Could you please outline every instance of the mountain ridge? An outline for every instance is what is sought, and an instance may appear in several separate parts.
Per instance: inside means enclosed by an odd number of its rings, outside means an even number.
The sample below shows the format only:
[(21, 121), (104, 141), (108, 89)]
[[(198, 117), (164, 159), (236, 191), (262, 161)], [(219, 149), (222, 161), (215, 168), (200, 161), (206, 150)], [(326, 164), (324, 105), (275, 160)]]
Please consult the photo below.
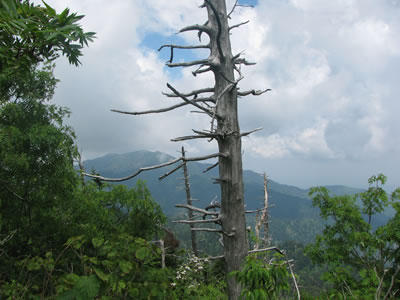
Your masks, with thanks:
[[(279, 183), (269, 178), (268, 185), (270, 204), (271, 235), (276, 240), (295, 240), (303, 242), (311, 242), (322, 229), (324, 224), (320, 217), (318, 208), (314, 208), (308, 194), (309, 189), (304, 189), (294, 186)], [(166, 216), (171, 219), (184, 217), (185, 210), (176, 208), (175, 205), (187, 203), (183, 179), (183, 171), (179, 170), (159, 182), (158, 178), (177, 166), (173, 165), (163, 168), (142, 172), (137, 177), (121, 183), (130, 187), (134, 186), (138, 180), (145, 181), (154, 199), (161, 207)], [(143, 150), (119, 154), (110, 154), (82, 162), (87, 171), (93, 170), (105, 177), (118, 178), (133, 174), (140, 168), (159, 164), (176, 159), (172, 156), (159, 151), (152, 151)], [(218, 185), (213, 183), (213, 178), (218, 178), (218, 168), (214, 168), (206, 173), (202, 172), (213, 164), (195, 162), (188, 162), (188, 169), (190, 180), (192, 198), (200, 200), (193, 203), (196, 207), (204, 208), (214, 199), (220, 200), (220, 190)], [(264, 198), (263, 175), (251, 170), (244, 170), (244, 182), (246, 210), (254, 210), (262, 207)], [(348, 186), (327, 186), (337, 195), (362, 192), (363, 190), (349, 187)], [(255, 215), (251, 214), (247, 216), (249, 225), (254, 225)]]
[[(175, 159), (175, 157), (159, 151), (154, 151), (140, 150), (121, 154), (115, 153), (110, 153), (100, 157), (84, 161), (84, 166), (88, 171), (93, 169), (102, 176), (111, 177), (123, 177), (131, 174), (135, 172), (140, 168), (161, 164)], [(156, 187), (154, 185), (156, 179), (175, 167), (173, 166), (163, 168), (144, 172), (137, 177), (123, 184), (131, 186), (139, 179), (147, 181), (152, 195), (155, 190), (166, 186), (171, 187), (173, 180), (177, 182), (176, 187), (182, 186), (183, 182), (182, 178), (182, 171), (178, 171), (162, 181), (159, 181), (160, 186)], [(251, 170), (244, 170), (244, 183), (247, 196), (255, 200), (247, 200), (246, 203), (254, 208), (254, 201), (258, 201), (262, 205), (263, 193), (263, 174), (258, 173)], [(203, 171), (207, 169), (211, 164), (196, 162), (189, 162), (188, 167), (192, 189), (199, 190), (198, 185), (196, 188), (196, 183), (203, 187), (205, 179), (209, 180), (211, 185), (212, 179), (218, 176), (216, 168), (204, 174)], [(305, 189), (290, 185), (279, 183), (269, 178), (268, 183), (269, 190), (284, 195), (309, 201), (308, 193), (309, 189)], [(355, 193), (361, 192), (363, 190), (342, 185), (327, 186), (334, 194)], [(216, 193), (218, 189), (217, 185), (212, 185), (216, 188), (209, 188)], [(160, 198), (155, 201), (161, 202)], [(160, 203), (161, 207), (165, 206)], [(165, 184), (161, 183), (168, 182)]]

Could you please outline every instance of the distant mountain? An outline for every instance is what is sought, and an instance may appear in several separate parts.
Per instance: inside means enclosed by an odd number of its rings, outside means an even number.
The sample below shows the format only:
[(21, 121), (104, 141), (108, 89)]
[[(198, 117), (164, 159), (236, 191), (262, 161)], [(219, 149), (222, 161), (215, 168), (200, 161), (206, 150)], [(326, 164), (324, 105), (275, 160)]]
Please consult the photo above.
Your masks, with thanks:
[[(308, 197), (308, 190), (282, 184), (269, 180), (268, 188), (271, 206), (270, 210), (272, 231), (284, 239), (296, 237), (304, 240), (310, 234), (315, 235), (314, 231), (318, 232), (322, 227), (321, 221), (316, 222), (319, 218), (318, 210), (312, 207), (311, 201)], [(93, 170), (105, 177), (123, 177), (136, 172), (138, 168), (160, 164), (174, 159), (174, 157), (161, 152), (138, 151), (124, 154), (111, 154), (84, 162), (84, 166), (87, 171)], [(178, 171), (161, 181), (157, 179), (174, 167), (170, 167), (143, 172), (138, 176), (122, 184), (129, 186), (134, 186), (137, 180), (144, 180), (156, 202), (160, 204), (165, 214), (170, 217), (183, 212), (175, 207), (175, 204), (186, 202), (183, 179), (183, 170)], [(219, 185), (213, 183), (213, 178), (218, 178), (218, 170), (215, 168), (206, 173), (202, 172), (211, 164), (188, 162), (188, 168), (190, 179), (192, 198), (200, 200), (194, 204), (199, 207), (205, 207), (216, 197), (220, 201)], [(263, 206), (263, 175), (249, 170), (244, 170), (244, 177), (246, 210), (253, 210)], [(334, 194), (356, 193), (362, 190), (342, 186), (331, 186), (330, 188)], [(304, 237), (299, 236), (298, 226), (305, 228)]]

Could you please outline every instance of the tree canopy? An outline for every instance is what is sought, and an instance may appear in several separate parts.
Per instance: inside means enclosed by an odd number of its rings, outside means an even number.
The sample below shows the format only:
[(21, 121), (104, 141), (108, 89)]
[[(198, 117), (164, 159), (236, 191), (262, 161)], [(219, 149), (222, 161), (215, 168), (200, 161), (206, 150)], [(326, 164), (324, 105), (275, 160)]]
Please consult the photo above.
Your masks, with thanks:
[[(327, 266), (325, 279), (334, 286), (336, 294), (349, 297), (369, 299), (385, 299), (398, 297), (400, 278), (400, 252), (399, 248), (400, 242), (400, 220), (399, 189), (392, 193), (390, 199), (382, 187), (387, 178), (382, 174), (371, 177), (368, 181), (370, 187), (363, 193), (355, 195), (331, 196), (326, 188), (322, 187), (312, 188), (309, 193), (313, 200), (313, 205), (319, 207), (321, 217), (328, 222), (321, 235), (317, 235), (315, 243), (309, 245), (307, 251), (315, 263)], [(378, 227), (373, 225), (373, 218), (390, 205), (396, 213), (386, 224)]]
[(0, 103), (22, 95), (26, 92), (27, 84), (29, 85), (36, 76), (31, 76), (40, 64), (47, 64), (53, 61), (61, 55), (66, 56), (69, 62), (77, 67), (80, 63), (79, 59), (82, 54), (82, 48), (92, 41), (95, 36), (94, 32), (84, 32), (82, 28), (78, 23), (84, 16), (73, 13), (67, 8), (58, 14), (53, 8), (43, 1), (44, 6), (36, 5), (27, 0), (22, 1), (10, 0), (0, 0)]

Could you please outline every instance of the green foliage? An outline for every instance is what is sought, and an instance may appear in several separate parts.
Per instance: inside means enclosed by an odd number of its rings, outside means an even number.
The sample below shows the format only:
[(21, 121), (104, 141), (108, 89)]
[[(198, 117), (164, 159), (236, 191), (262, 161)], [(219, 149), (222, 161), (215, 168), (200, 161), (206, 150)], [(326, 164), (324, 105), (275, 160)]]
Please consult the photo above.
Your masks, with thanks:
[[(80, 65), (79, 58), (82, 54), (82, 48), (88, 45), (88, 41), (93, 41), (94, 33), (84, 31), (78, 23), (83, 17), (66, 9), (58, 15), (55, 10), (43, 1), (44, 6), (34, 5), (28, 1), (0, 0), (0, 103), (22, 98), (26, 99), (34, 92), (36, 99), (45, 99), (50, 94), (47, 90), (55, 85), (49, 83), (48, 74), (41, 73), (38, 69), (39, 65), (49, 66), (60, 54), (65, 55), (71, 64)], [(38, 93), (45, 93), (48, 95), (38, 95)], [(51, 80), (56, 81), (52, 76)]]
[(0, 239), (15, 231), (13, 238), (7, 242), (7, 250), (3, 249), (3, 254), (0, 258), (0, 264), (9, 267), (15, 262), (14, 258), (28, 255), (33, 256), (42, 251), (52, 251), (55, 244), (59, 243), (64, 239), (63, 234), (55, 235), (57, 231), (64, 234), (62, 220), (66, 217), (63, 213), (69, 200), (73, 198), (73, 190), (77, 182), (77, 177), (73, 167), (73, 159), (76, 153), (76, 149), (74, 145), (74, 134), (71, 128), (63, 124), (63, 117), (67, 115), (68, 111), (53, 105), (48, 105), (34, 99), (29, 99), (21, 101), (7, 103), (0, 106), (0, 184), (1, 214)]
[(58, 57), (60, 52), (67, 57), (70, 63), (76, 65), (80, 64), (79, 57), (82, 55), (81, 50), (84, 45), (88, 46), (88, 42), (93, 40), (95, 34), (92, 32), (84, 32), (78, 22), (85, 16), (70, 13), (68, 7), (59, 14), (51, 7), (43, 1), (44, 6), (34, 5), (28, 1), (0, 0), (0, 56), (1, 70), (9, 68), (13, 69), (22, 68), (45, 61), (52, 60)]
[[(324, 279), (333, 285), (335, 290), (334, 295), (344, 297), (349, 297), (368, 299), (373, 298), (392, 297), (396, 295), (400, 283), (399, 250), (400, 212), (396, 190), (393, 194), (390, 202), (386, 193), (381, 187), (386, 181), (386, 177), (382, 174), (369, 178), (370, 187), (367, 191), (357, 195), (330, 196), (328, 191), (322, 187), (310, 189), (310, 195), (313, 199), (313, 205), (319, 207), (321, 216), (328, 221), (322, 234), (317, 236), (315, 243), (308, 246), (307, 251), (315, 263), (327, 266), (327, 271), (324, 275)], [(373, 230), (371, 223), (372, 217), (382, 212), (390, 203), (396, 211), (395, 216), (384, 225)], [(362, 208), (357, 205), (357, 199), (361, 200)]]
[(79, 200), (75, 202), (76, 206), (73, 213), (73, 223), (77, 225), (77, 231), (84, 232), (88, 237), (99, 238), (108, 238), (119, 233), (127, 233), (132, 236), (139, 237), (146, 239), (151, 239), (155, 236), (160, 234), (161, 227), (165, 222), (165, 217), (159, 205), (153, 200), (149, 191), (143, 182), (138, 181), (135, 186), (130, 189), (123, 185), (110, 185), (104, 184), (99, 187), (95, 182), (91, 181), (85, 184), (81, 189), (76, 191), (76, 196)]
[(81, 276), (75, 283), (72, 289), (63, 293), (57, 297), (60, 300), (87, 300), (94, 299), (98, 294), (100, 286), (100, 282), (98, 280), (93, 274), (89, 276)]
[(379, 176), (373, 176), (368, 179), (368, 182), (370, 186), (366, 192), (359, 194), (363, 204), (362, 213), (368, 216), (368, 224), (371, 224), (371, 219), (373, 215), (383, 212), (384, 208), (388, 205), (388, 196), (387, 194), (380, 185), (384, 185), (388, 178), (382, 174), (377, 175)]
[[(149, 296), (160, 299), (172, 292), (169, 280), (169, 270), (160, 268), (161, 257), (159, 248), (146, 242), (142, 237), (150, 238), (158, 233), (165, 217), (151, 198), (144, 184), (139, 182), (135, 188), (129, 190), (123, 186), (111, 186), (106, 190), (100, 190), (95, 183), (88, 182), (82, 189), (75, 187), (75, 198), (70, 199), (69, 206), (59, 218), (58, 226), (49, 229), (45, 223), (41, 223), (44, 230), (50, 231), (59, 238), (53, 242), (53, 252), (49, 251), (43, 256), (40, 252), (50, 248), (50, 244), (44, 243), (39, 248), (35, 234), (30, 240), (29, 244), (32, 249), (29, 253), (23, 253), (24, 258), (17, 261), (18, 257), (13, 257), (10, 248), (13, 243), (6, 243), (7, 259), (14, 259), (0, 267), (4, 271), (11, 267), (15, 272), (2, 280), (8, 283), (0, 287), (16, 295), (28, 294), (35, 295), (45, 294), (50, 295), (62, 295), (63, 299), (68, 299), (72, 297), (86, 299), (96, 291), (95, 295), (109, 296), (113, 298), (118, 298), (129, 295), (136, 299), (145, 299)], [(60, 240), (62, 236), (80, 233), (68, 239), (63, 246)], [(93, 282), (93, 290), (82, 290), (85, 282)], [(43, 207), (42, 211), (52, 217), (52, 212)], [(20, 285), (11, 284), (16, 277)], [(100, 283), (99, 288), (95, 290), (96, 282)], [(140, 225), (139, 221), (145, 222)]]
[(266, 263), (255, 255), (250, 255), (246, 257), (245, 265), (241, 271), (232, 272), (229, 276), (232, 276), (242, 284), (243, 288), (241, 295), (242, 299), (252, 299), (256, 300), (273, 299), (280, 299), (282, 292), (290, 290), (289, 281), (290, 276), (287, 267), (287, 263), (281, 254), (276, 254), (271, 262)]
[(120, 299), (126, 297), (130, 299), (169, 299), (173, 293), (170, 287), (169, 276), (170, 270), (159, 268), (160, 262), (160, 249), (140, 238), (133, 237), (128, 234), (121, 234), (109, 240), (97, 239), (88, 240), (85, 236), (79, 236), (71, 238), (65, 244), (68, 249), (65, 255), (71, 254), (77, 256), (78, 260), (73, 272), (59, 277), (57, 284), (57, 294), (67, 298), (78, 293), (82, 293), (82, 289), (79, 289), (81, 280), (88, 280), (87, 276), (91, 276), (93, 297), (97, 296), (108, 297), (111, 299)]

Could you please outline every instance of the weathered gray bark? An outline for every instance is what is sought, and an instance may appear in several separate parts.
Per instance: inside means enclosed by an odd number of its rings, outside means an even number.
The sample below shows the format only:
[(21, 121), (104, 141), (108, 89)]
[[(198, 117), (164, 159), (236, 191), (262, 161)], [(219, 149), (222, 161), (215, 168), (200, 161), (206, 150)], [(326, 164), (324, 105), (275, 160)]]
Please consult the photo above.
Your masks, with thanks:
[[(184, 175), (185, 191), (186, 193), (187, 205), (192, 206), (192, 201), (190, 188), (189, 177), (187, 166), (187, 164), (185, 161), (183, 167)], [(192, 248), (193, 252), (196, 257), (198, 256), (198, 252), (196, 238), (196, 232), (192, 229), (196, 227), (195, 226), (194, 224), (190, 224), (191, 234), (191, 240)], [(192, 209), (188, 209), (188, 216), (189, 220), (193, 220), (193, 211)], [(183, 146), (181, 149), (182, 158), (183, 156), (185, 159), (185, 151)]]
[[(245, 213), (241, 141), (241, 137), (238, 119), (237, 94), (234, 73), (235, 62), (231, 50), (225, 0), (215, 0), (207, 4), (210, 33), (211, 56), (208, 60), (217, 62), (213, 69), (215, 79), (214, 96), (219, 101), (216, 107), (216, 113), (219, 117), (216, 131), (222, 138), (218, 139), (219, 151), (229, 154), (227, 158), (219, 159), (219, 166), (221, 193), (221, 207), (220, 214), (223, 232), (234, 233), (232, 237), (224, 235), (224, 253), (226, 270), (227, 274), (240, 269), (248, 252), (248, 248)], [(238, 299), (241, 291), (240, 285), (234, 278), (227, 276), (228, 299)]]
[(267, 188), (268, 182), (267, 177), (265, 173), (264, 174), (264, 206), (261, 210), (261, 216), (259, 216), (259, 211), (257, 211), (257, 214), (255, 228), (256, 244), (255, 242), (254, 250), (258, 250), (259, 249), (260, 241), (260, 231), (262, 225), (264, 228), (263, 238), (261, 239), (262, 243), (261, 243), (263, 248), (267, 248), (269, 243), (269, 205), (268, 186)]
[(262, 223), (264, 226), (264, 234), (262, 246), (265, 248), (269, 246), (269, 238), (270, 240), (269, 232), (269, 203), (268, 184), (268, 179), (266, 174), (264, 172), (264, 208), (262, 216)]

